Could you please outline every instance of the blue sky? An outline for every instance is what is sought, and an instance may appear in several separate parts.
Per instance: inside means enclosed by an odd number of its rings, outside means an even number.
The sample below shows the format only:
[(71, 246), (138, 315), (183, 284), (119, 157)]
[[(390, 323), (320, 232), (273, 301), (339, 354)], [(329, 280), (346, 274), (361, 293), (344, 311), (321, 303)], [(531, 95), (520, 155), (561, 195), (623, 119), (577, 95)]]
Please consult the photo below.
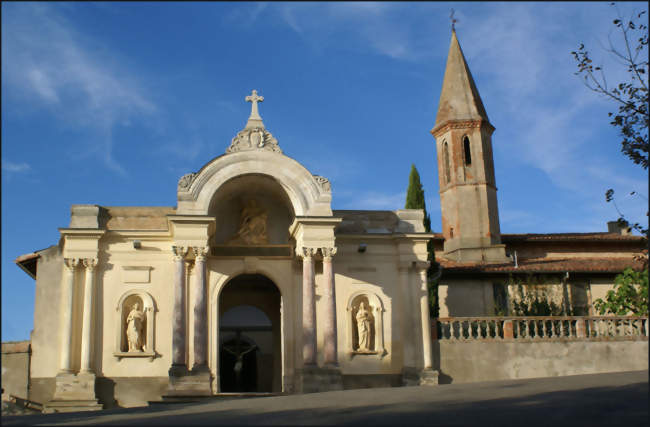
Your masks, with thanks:
[[(58, 228), (69, 226), (70, 204), (89, 203), (110, 206), (175, 206), (177, 180), (225, 151), (234, 135), (244, 126), (251, 107), (243, 98), (256, 88), (266, 99), (259, 107), (266, 126), (278, 140), (283, 152), (332, 182), (334, 209), (402, 209), (411, 163), (419, 169), (434, 230), (441, 230), (434, 138), (428, 133), (434, 124), (450, 38), (449, 9), (456, 9), (458, 37), (495, 130), (493, 143), (502, 233), (606, 231), (606, 222), (618, 216), (613, 205), (605, 203), (604, 192), (611, 187), (617, 191), (619, 208), (635, 221), (646, 221), (647, 199), (624, 195), (635, 190), (647, 197), (647, 174), (620, 153), (620, 139), (606, 116), (617, 107), (583, 87), (570, 52), (583, 41), (605, 67), (610, 83), (625, 79), (624, 70), (604, 53), (608, 35), (617, 41), (611, 22), (616, 11), (606, 3), (203, 3), (2, 3), (2, 341), (28, 339), (33, 323), (34, 281), (12, 263), (17, 256), (58, 243)], [(644, 8), (646, 3), (622, 3), (617, 6), (625, 17)]]

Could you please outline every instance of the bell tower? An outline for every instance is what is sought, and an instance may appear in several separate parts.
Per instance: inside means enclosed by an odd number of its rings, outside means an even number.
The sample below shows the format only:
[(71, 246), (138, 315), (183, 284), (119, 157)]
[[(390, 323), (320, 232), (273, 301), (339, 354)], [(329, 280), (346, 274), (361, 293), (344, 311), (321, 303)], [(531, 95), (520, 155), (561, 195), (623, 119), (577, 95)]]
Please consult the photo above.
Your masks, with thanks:
[(506, 262), (505, 247), (501, 242), (491, 137), (495, 127), (491, 125), (458, 41), (455, 30), (453, 29), (435, 125), (431, 132), (436, 140), (443, 233), (445, 258), (460, 262)]

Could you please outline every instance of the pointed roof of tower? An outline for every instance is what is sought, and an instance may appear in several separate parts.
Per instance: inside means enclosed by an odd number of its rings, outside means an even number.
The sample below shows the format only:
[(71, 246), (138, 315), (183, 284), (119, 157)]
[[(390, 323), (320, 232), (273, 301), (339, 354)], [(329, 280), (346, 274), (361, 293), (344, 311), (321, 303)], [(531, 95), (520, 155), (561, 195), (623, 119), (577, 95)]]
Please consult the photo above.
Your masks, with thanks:
[(452, 30), (452, 35), (439, 103), (438, 111), (436, 116), (435, 129), (449, 121), (456, 120), (484, 120), (489, 123), (488, 117), (457, 38), (455, 30)]

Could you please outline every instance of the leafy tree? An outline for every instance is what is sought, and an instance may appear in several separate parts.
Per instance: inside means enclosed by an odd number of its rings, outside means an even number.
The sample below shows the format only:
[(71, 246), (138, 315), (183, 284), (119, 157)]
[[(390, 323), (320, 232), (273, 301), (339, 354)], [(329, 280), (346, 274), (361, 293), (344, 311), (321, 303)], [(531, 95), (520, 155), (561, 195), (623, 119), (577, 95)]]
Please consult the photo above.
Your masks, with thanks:
[[(405, 209), (423, 209), (424, 213), (424, 217), (423, 224), (426, 232), (431, 232), (431, 222), (429, 214), (427, 213), (423, 187), (421, 183), (419, 174), (414, 164), (412, 164), (409, 180), (405, 205)], [(429, 299), (430, 307), (430, 316), (437, 317), (439, 312), (438, 301), (438, 288), (437, 283), (432, 283), (432, 279), (437, 268), (437, 264), (435, 264), (435, 260), (432, 241), (427, 242), (428, 258), (432, 266), (427, 270)]]
[[(611, 38), (608, 38), (609, 46), (606, 50), (618, 63), (625, 67), (628, 78), (614, 86), (609, 86), (602, 66), (595, 66), (591, 56), (584, 44), (580, 44), (579, 50), (571, 52), (577, 62), (578, 70), (575, 74), (583, 76), (585, 85), (591, 90), (613, 101), (619, 111), (607, 113), (611, 119), (610, 124), (619, 130), (621, 137), (621, 151), (635, 163), (648, 170), (649, 152), (648, 129), (649, 120), (648, 107), (648, 28), (643, 17), (647, 11), (636, 14), (636, 23), (633, 15), (628, 21), (622, 17), (619, 10), (611, 3), (616, 8), (617, 18), (612, 21), (622, 39), (621, 48), (616, 48)], [(639, 223), (629, 224), (614, 202), (614, 189), (608, 189), (606, 195), (606, 202), (613, 202), (619, 214), (620, 223), (648, 236), (648, 229), (643, 227)], [(630, 195), (639, 195), (633, 191)]]
[(635, 271), (631, 268), (626, 268), (623, 272), (615, 278), (615, 284), (613, 289), (607, 292), (604, 300), (600, 298), (596, 300), (594, 305), (597, 311), (602, 315), (609, 313), (621, 316), (628, 315), (628, 313), (638, 316), (648, 315), (648, 272), (647, 268), (643, 271)]

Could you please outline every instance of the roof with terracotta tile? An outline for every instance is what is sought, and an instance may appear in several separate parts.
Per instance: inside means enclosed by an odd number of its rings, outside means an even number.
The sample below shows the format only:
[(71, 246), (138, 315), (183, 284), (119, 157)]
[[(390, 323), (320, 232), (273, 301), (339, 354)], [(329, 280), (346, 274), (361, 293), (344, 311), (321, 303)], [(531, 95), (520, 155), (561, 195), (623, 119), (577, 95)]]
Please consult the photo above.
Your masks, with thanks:
[(644, 267), (642, 262), (628, 257), (601, 257), (599, 258), (542, 258), (520, 259), (516, 267), (513, 262), (496, 264), (492, 263), (460, 263), (448, 260), (442, 259), (438, 261), (443, 268), (443, 274), (452, 272), (455, 273), (468, 273), (472, 272), (489, 273), (559, 273), (563, 272), (584, 273), (621, 273), (626, 267), (631, 267), (636, 270), (640, 270)]

